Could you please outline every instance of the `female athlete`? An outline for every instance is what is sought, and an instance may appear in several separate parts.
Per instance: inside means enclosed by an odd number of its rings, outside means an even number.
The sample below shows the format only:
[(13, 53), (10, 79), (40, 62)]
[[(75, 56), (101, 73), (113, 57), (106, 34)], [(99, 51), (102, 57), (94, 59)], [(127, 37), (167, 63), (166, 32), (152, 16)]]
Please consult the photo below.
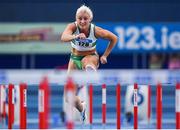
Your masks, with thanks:
[[(92, 23), (93, 15), (93, 14), (90, 8), (84, 5), (81, 6), (81, 7), (77, 9), (76, 14), (76, 21), (72, 23), (68, 24), (61, 36), (61, 41), (64, 42), (71, 42), (72, 49), (71, 50), (71, 54), (68, 66), (68, 74), (70, 74), (74, 69), (89, 71), (96, 71), (99, 65), (99, 60), (101, 64), (106, 64), (107, 62), (107, 58), (115, 45), (117, 42), (117, 36), (111, 32), (107, 30), (100, 27), (96, 26)], [(101, 57), (99, 59), (99, 56), (97, 52), (96, 51), (96, 42), (98, 38), (100, 38), (105, 39), (109, 41), (109, 43), (105, 51)], [(77, 95), (75, 98), (75, 106), (81, 114), (82, 116), (82, 120), (84, 123), (86, 119), (85, 110), (85, 106), (83, 101), (82, 103), (80, 99)]]

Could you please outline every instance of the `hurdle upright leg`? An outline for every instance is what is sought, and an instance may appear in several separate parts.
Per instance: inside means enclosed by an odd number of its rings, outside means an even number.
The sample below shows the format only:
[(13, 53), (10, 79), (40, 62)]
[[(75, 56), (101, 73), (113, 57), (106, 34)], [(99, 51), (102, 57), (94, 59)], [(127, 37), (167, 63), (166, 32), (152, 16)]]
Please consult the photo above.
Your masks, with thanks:
[(26, 123), (27, 117), (26, 118), (27, 109), (27, 85), (25, 83), (21, 83), (20, 86), (20, 129), (26, 129), (26, 124), (27, 122)]
[(9, 84), (8, 89), (9, 89), (8, 92), (8, 129), (12, 129), (14, 121), (14, 85), (13, 84)]
[(121, 127), (121, 95), (120, 90), (121, 92), (121, 87), (119, 83), (118, 83), (116, 87), (116, 104), (117, 118), (117, 123), (116, 121), (117, 125), (117, 129), (120, 129)]
[(148, 124), (150, 124), (151, 112), (151, 87), (152, 86), (148, 85), (148, 111), (147, 115), (148, 119)]
[(134, 85), (134, 129), (138, 129), (138, 103), (137, 98), (138, 98), (137, 94), (138, 90), (138, 86), (136, 82)]
[(89, 120), (91, 126), (93, 122), (93, 88), (92, 84), (90, 84), (89, 89)]
[(0, 121), (4, 126), (5, 123), (6, 113), (5, 109), (6, 111), (5, 99), (6, 101), (5, 97), (6, 99), (6, 90), (5, 85), (0, 85), (0, 115), (1, 113), (0, 117)]
[(2, 112), (1, 108), (2, 105), (1, 102), (2, 104), (1, 100), (2, 101), (1, 97), (1, 93), (3, 92), (1, 92), (3, 87), (4, 86), (0, 85), (0, 122), (2, 122), (2, 119), (1, 110)]
[(70, 78), (69, 78), (65, 86), (65, 95), (67, 99), (69, 104), (67, 105), (66, 112), (66, 118), (67, 116), (66, 124), (66, 128), (69, 129), (73, 129), (74, 127), (73, 111), (74, 104), (75, 102), (74, 98), (75, 94), (75, 85), (72, 79)]
[(157, 120), (157, 127), (156, 125), (157, 129), (161, 129), (162, 127), (162, 87), (160, 83), (158, 83), (157, 88), (157, 94), (156, 99), (157, 97), (156, 101), (157, 101), (156, 109), (156, 113), (157, 117), (156, 116)]
[(102, 122), (104, 126), (106, 123), (106, 86), (104, 83), (102, 86)]
[(180, 83), (177, 83), (176, 86), (176, 100), (175, 98), (176, 102), (176, 129), (180, 129)]
[(47, 77), (45, 77), (42, 81), (39, 86), (38, 99), (38, 101), (39, 105), (38, 103), (39, 119), (39, 128), (42, 129), (47, 129), (49, 126), (49, 121), (48, 123), (49, 115), (49, 96), (50, 92), (49, 85)]

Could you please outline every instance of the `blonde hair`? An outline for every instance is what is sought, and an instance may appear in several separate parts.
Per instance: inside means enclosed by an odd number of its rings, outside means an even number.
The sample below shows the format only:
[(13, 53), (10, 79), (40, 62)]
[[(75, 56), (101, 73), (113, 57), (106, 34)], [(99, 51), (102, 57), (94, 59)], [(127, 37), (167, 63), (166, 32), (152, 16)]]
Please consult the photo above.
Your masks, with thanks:
[(80, 12), (85, 12), (89, 14), (91, 21), (93, 19), (93, 15), (92, 10), (87, 6), (83, 5), (79, 7), (76, 12), (76, 18), (77, 16)]

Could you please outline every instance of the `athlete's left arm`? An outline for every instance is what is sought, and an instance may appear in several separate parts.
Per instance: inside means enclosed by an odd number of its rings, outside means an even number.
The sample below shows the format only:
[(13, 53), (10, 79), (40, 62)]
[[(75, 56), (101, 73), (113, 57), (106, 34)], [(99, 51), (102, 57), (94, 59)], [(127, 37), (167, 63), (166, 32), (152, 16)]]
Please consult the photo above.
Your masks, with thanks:
[(95, 34), (97, 38), (101, 38), (109, 40), (109, 43), (104, 53), (100, 59), (102, 64), (104, 64), (108, 61), (106, 59), (112, 50), (113, 48), (116, 44), (118, 39), (116, 35), (109, 31), (102, 28), (96, 26), (95, 29)]

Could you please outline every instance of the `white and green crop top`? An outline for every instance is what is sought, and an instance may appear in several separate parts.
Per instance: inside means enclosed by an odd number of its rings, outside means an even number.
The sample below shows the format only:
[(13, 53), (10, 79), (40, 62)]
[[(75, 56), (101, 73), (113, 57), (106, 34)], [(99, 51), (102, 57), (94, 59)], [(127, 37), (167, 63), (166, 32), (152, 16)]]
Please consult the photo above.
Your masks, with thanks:
[[(96, 48), (96, 42), (97, 38), (95, 36), (95, 25), (91, 23), (90, 25), (90, 29), (89, 36), (85, 39), (73, 39), (71, 42), (71, 46), (74, 48), (79, 51), (88, 51), (92, 50)], [(78, 35), (76, 34), (80, 34), (80, 31), (78, 27), (76, 22), (75, 21), (76, 28), (77, 28), (75, 32), (72, 34)]]

